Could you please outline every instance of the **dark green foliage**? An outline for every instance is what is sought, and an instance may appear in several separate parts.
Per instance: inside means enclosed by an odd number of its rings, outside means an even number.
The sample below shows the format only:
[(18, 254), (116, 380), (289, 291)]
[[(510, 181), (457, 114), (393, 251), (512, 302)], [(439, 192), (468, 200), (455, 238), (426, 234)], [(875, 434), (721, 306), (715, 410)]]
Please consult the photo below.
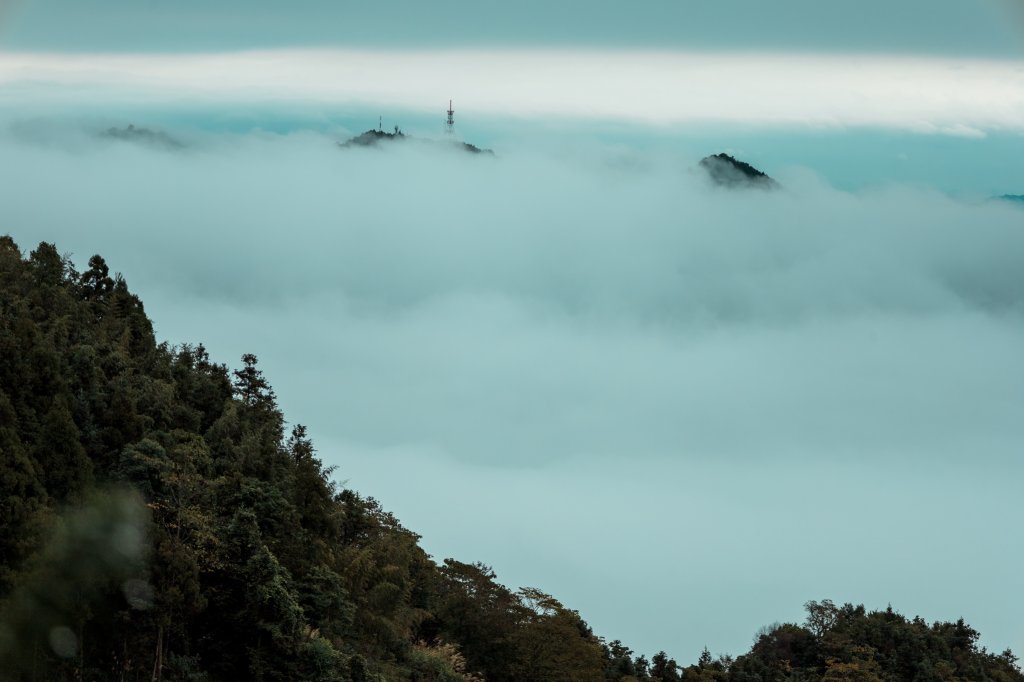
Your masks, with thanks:
[(665, 652), (661, 651), (656, 654), (652, 657), (650, 671), (650, 677), (661, 682), (679, 682), (682, 680), (680, 667), (674, 659), (669, 658)]
[(144, 612), (152, 606), (152, 591), (145, 579), (147, 510), (138, 495), (130, 491), (92, 492), (75, 512), (51, 521), (48, 541), (26, 563), (13, 590), (5, 595), (0, 631), (0, 671), (35, 679), (70, 679), (87, 672), (90, 678), (111, 667), (117, 657), (108, 643), (116, 642), (127, 646), (134, 630), (148, 621)]
[(883, 611), (867, 612), (863, 606), (846, 605), (837, 606), (828, 600), (807, 603), (808, 618), (803, 625), (788, 624), (776, 625), (762, 631), (750, 652), (729, 665), (727, 675), (730, 681), (799, 679), (848, 680), (903, 680), (921, 682), (927, 680), (1018, 681), (1024, 679), (1010, 651), (996, 656), (977, 646), (978, 633), (961, 621), (928, 624), (920, 618), (908, 619), (889, 608)]
[(436, 611), (443, 638), (460, 642), (470, 668), (492, 681), (511, 679), (517, 656), (516, 636), (519, 624), (525, 617), (525, 607), (511, 591), (496, 582), (494, 571), (482, 564), (466, 564), (447, 558), (441, 570), (443, 580), (440, 600)]
[(42, 473), (43, 482), (48, 494), (58, 501), (64, 501), (87, 488), (93, 480), (92, 463), (87, 457), (80, 441), (80, 433), (73, 419), (66, 399), (62, 396), (57, 396), (42, 420), (33, 452), (35, 462)]
[(517, 594), (528, 609), (525, 621), (521, 623), (516, 639), (519, 654), (513, 666), (514, 678), (542, 681), (571, 680), (575, 681), (596, 680), (602, 678), (604, 665), (600, 643), (578, 613), (565, 607), (553, 597), (533, 588), (524, 588)]
[(0, 594), (7, 592), (11, 586), (14, 570), (34, 547), (38, 533), (38, 527), (45, 509), (45, 489), (41, 482), (37, 464), (25, 450), (19, 438), (15, 412), (6, 394), (0, 389), (0, 452), (3, 456), (0, 460), (0, 556)]
[(789, 679), (1024, 682), (1010, 651), (996, 656), (977, 647), (977, 633), (962, 622), (927, 624), (892, 613), (812, 601), (806, 624), (773, 626), (762, 633), (749, 653), (734, 660), (706, 655), (684, 671), (664, 653), (638, 657), (618, 640), (605, 644), (577, 613), (538, 589), (508, 590), (487, 566), (446, 559), (440, 567), (419, 547), (419, 538), (373, 500), (335, 486), (301, 425), (287, 433), (273, 390), (250, 354), (236, 371), (212, 362), (203, 346), (159, 346), (141, 302), (98, 255), (81, 275), (53, 244), (41, 244), (25, 258), (9, 236), (0, 239), (0, 680), (179, 680), (183, 681), (266, 680), (472, 682), (628, 680), (734, 682)]

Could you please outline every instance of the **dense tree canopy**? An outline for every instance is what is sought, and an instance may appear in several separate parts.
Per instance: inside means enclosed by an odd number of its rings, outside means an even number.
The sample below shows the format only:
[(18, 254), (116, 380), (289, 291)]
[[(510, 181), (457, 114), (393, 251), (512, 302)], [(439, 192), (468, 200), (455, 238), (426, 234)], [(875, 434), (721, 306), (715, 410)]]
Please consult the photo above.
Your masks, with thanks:
[(235, 372), (211, 360), (203, 346), (157, 344), (141, 301), (98, 255), (81, 274), (52, 244), (42, 243), (26, 257), (8, 236), (0, 239), (0, 680), (405, 680), (463, 682), (530, 680), (620, 680), (742, 682), (757, 680), (876, 680), (1024, 682), (1011, 652), (995, 655), (977, 647), (978, 633), (962, 622), (929, 624), (894, 613), (811, 601), (806, 624), (776, 625), (761, 632), (750, 652), (738, 658), (703, 656), (686, 669), (661, 651), (649, 659), (596, 636), (578, 613), (536, 588), (508, 589), (488, 566), (447, 559), (439, 565), (419, 547), (418, 538), (372, 499), (336, 486), (301, 425), (288, 430), (272, 389), (251, 354)]

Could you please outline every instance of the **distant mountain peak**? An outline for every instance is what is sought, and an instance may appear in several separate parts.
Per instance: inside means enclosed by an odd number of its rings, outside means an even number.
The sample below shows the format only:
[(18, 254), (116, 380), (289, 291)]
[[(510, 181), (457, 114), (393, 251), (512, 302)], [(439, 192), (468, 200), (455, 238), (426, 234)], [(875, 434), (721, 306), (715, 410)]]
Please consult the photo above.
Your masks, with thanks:
[(139, 143), (170, 149), (181, 149), (185, 147), (183, 143), (164, 132), (143, 127), (138, 127), (130, 123), (127, 127), (122, 128), (112, 127), (99, 134), (106, 138)]
[(339, 142), (338, 146), (344, 148), (367, 147), (373, 147), (401, 141), (413, 141), (441, 146), (450, 145), (468, 152), (476, 154), (488, 154), (493, 155), (493, 151), (489, 149), (482, 149), (470, 143), (453, 140), (431, 140), (405, 135), (396, 125), (393, 132), (387, 132), (380, 129), (370, 129), (344, 142)]
[(777, 182), (765, 173), (749, 164), (724, 153), (720, 153), (706, 157), (700, 161), (700, 167), (706, 171), (711, 181), (720, 186), (736, 188), (741, 187), (757, 187), (765, 189), (773, 189), (779, 186)]
[(343, 143), (337, 143), (342, 147), (364, 147), (375, 146), (379, 143), (400, 140), (406, 137), (404, 133), (396, 126), (393, 133), (384, 131), (380, 129), (371, 129), (351, 138)]

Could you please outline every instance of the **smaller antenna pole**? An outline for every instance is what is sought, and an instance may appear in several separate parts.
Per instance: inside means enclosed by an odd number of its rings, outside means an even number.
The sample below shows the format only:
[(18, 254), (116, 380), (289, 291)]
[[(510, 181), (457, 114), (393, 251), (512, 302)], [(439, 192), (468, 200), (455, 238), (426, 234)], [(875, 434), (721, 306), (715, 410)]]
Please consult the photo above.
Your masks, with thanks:
[(454, 133), (454, 111), (452, 105), (452, 99), (449, 102), (449, 107), (447, 111), (446, 134), (450, 135)]

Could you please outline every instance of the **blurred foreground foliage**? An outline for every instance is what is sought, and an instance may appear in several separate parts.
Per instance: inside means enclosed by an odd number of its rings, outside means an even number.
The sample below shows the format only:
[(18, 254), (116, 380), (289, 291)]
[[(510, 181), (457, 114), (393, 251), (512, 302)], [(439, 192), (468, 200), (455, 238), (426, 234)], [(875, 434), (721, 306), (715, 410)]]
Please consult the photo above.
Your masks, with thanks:
[(930, 624), (887, 611), (810, 602), (807, 622), (764, 628), (750, 651), (736, 659), (705, 654), (685, 669), (661, 651), (649, 660), (615, 641), (598, 638), (578, 613), (538, 589), (509, 590), (483, 563), (433, 562), (409, 531), (372, 499), (336, 486), (300, 425), (287, 432), (273, 390), (249, 354), (235, 372), (211, 360), (203, 346), (158, 344), (141, 302), (97, 255), (82, 273), (51, 244), (43, 243), (25, 257), (9, 236), (0, 239), (0, 680), (312, 680), (333, 681), (410, 680), (443, 682), (593, 680), (740, 682), (767, 680), (876, 680), (1024, 682), (1012, 653), (992, 654), (977, 646), (978, 633), (962, 622)]

